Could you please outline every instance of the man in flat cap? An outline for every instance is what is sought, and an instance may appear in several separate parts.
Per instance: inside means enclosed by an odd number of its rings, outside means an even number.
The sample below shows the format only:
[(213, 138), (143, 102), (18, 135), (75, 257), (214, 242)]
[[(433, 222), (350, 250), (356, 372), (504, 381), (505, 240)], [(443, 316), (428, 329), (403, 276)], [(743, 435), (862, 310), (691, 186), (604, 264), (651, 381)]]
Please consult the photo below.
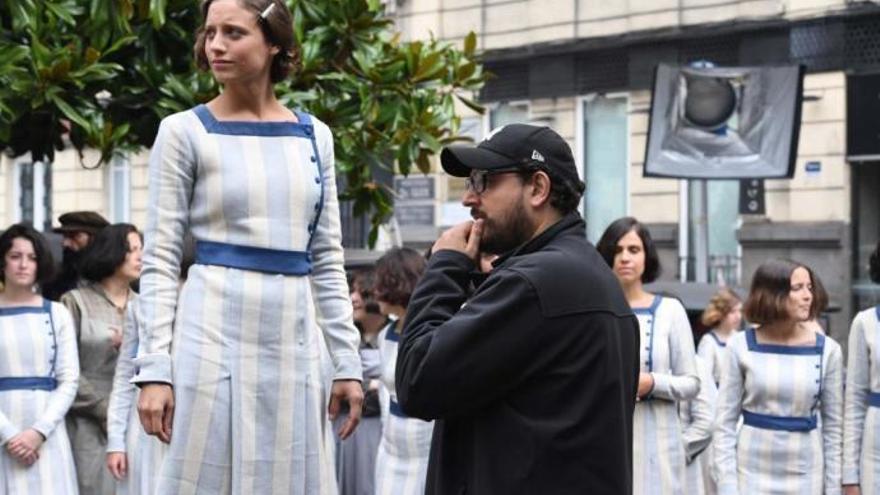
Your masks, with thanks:
[(108, 225), (108, 221), (98, 213), (91, 211), (75, 211), (59, 215), (60, 226), (53, 229), (54, 232), (62, 235), (63, 254), (62, 261), (62, 269), (52, 282), (42, 289), (45, 298), (58, 301), (64, 293), (75, 288), (79, 285), (80, 277), (78, 271), (78, 265), (84, 251), (92, 242), (96, 233)]
[[(632, 489), (632, 418), (638, 382), (638, 324), (613, 273), (586, 238), (585, 223), (576, 211), (584, 189), (568, 144), (550, 128), (515, 123), (495, 130), (476, 147), (447, 147), (441, 153), (442, 166), (449, 175), (467, 178), (463, 204), (471, 209), (473, 220), (448, 229), (436, 242), (425, 274), (411, 297), (398, 354), (395, 383), (401, 408), (409, 416), (436, 420), (426, 484), (426, 494), (630, 494)], [(487, 278), (469, 295), (470, 275), (482, 253), (500, 254)]]

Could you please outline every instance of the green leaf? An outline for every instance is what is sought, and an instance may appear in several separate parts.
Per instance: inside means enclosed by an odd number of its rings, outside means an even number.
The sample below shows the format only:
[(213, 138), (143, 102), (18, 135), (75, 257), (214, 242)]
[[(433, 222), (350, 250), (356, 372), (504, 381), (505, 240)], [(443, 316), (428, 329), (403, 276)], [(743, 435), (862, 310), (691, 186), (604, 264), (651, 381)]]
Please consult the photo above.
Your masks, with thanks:
[(464, 40), (464, 55), (469, 58), (473, 58), (476, 48), (477, 44), (477, 40), (476, 33), (471, 30), (466, 36)]
[(50, 99), (67, 118), (84, 129), (90, 128), (90, 123), (76, 110), (59, 96), (53, 95)]

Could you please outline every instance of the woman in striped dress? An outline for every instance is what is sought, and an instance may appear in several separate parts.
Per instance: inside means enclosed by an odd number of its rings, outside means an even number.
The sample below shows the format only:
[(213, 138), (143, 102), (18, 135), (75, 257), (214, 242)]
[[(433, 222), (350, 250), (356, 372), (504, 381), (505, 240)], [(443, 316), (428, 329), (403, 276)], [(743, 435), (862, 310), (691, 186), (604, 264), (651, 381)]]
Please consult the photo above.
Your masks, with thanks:
[[(357, 330), (354, 325), (344, 270), (331, 133), (327, 126), (310, 115), (283, 107), (274, 95), (273, 84), (285, 80), (296, 62), (292, 16), (282, 0), (208, 0), (202, 3), (203, 25), (198, 32), (195, 50), (198, 67), (210, 69), (224, 91), (208, 103), (163, 119), (150, 158), (149, 193), (144, 260), (138, 316), (140, 346), (135, 383), (142, 384), (138, 407), (144, 430), (170, 444), (159, 475), (158, 492), (162, 494), (324, 494), (336, 492), (332, 451), (326, 434), (342, 400), (350, 401), (349, 419), (339, 433), (345, 439), (357, 426), (363, 398)], [(178, 289), (181, 248), (186, 230), (196, 239), (196, 260), (183, 287)], [(319, 329), (333, 361), (334, 375), (329, 395), (323, 381)]]
[(720, 385), (722, 369), (724, 369), (722, 361), (726, 355), (724, 350), (729, 339), (741, 326), (742, 318), (742, 303), (739, 296), (729, 288), (722, 288), (713, 296), (701, 317), (701, 322), (710, 330), (701, 337), (698, 347), (697, 353), (707, 364), (716, 386)]
[[(817, 332), (803, 323), (817, 316), (818, 304), (812, 293), (811, 270), (806, 266), (787, 260), (772, 260), (761, 265), (754, 275), (749, 296), (744, 307), (745, 318), (760, 326), (736, 334), (729, 339), (718, 404), (718, 428), (714, 440), (714, 466), (720, 494), (832, 495), (841, 493), (841, 453), (843, 398), (843, 366), (840, 346), (830, 338)], [(737, 424), (742, 414), (743, 426), (737, 430)]]
[(0, 495), (50, 494), (55, 495), (76, 495), (78, 491), (75, 467), (64, 418), (76, 395), (79, 373), (75, 331), (69, 312), (60, 304), (41, 298), (35, 291), (36, 286), (51, 279), (53, 264), (51, 253), (43, 237), (31, 227), (22, 224), (9, 227), (0, 238), (0, 280), (5, 285), (0, 297)]
[(633, 491), (634, 495), (651, 494), (684, 494), (686, 459), (683, 434), (679, 417), (678, 402), (694, 399), (700, 390), (700, 381), (696, 367), (692, 331), (684, 309), (678, 300), (648, 293), (642, 285), (657, 279), (660, 268), (658, 255), (648, 230), (633, 217), (625, 217), (615, 221), (606, 229), (596, 248), (618, 277), (628, 301), (640, 324), (641, 365), (636, 406), (633, 421)]
[(139, 421), (136, 407), (137, 389), (130, 381), (135, 372), (134, 362), (138, 349), (138, 334), (135, 316), (137, 311), (137, 298), (130, 302), (126, 318), (122, 343), (114, 377), (113, 389), (109, 400), (108, 417), (107, 468), (117, 481), (117, 495), (156, 495), (155, 482), (167, 446), (154, 437), (146, 435)]
[[(846, 495), (880, 495), (880, 305), (859, 312), (854, 319), (850, 330), (847, 364), (842, 478)], [(880, 284), (880, 241), (870, 257), (870, 277), (873, 282)]]
[(714, 494), (714, 484), (711, 484), (707, 472), (711, 457), (709, 450), (715, 427), (715, 407), (718, 391), (706, 362), (698, 355), (695, 359), (701, 383), (697, 397), (689, 401), (684, 401), (679, 404), (679, 413), (683, 427), (683, 437), (687, 464), (686, 468), (685, 493), (689, 495), (697, 495)]
[(410, 248), (392, 248), (378, 260), (376, 268), (375, 297), (379, 303), (380, 310), (392, 320), (380, 334), (380, 348), (382, 360), (382, 369), (380, 379), (383, 385), (380, 396), (382, 425), (382, 433), (376, 463), (376, 495), (422, 495), (425, 490), (425, 482), (433, 428), (433, 422), (407, 417), (398, 405), (395, 384), (395, 375), (399, 337), (406, 315), (406, 308), (413, 290), (425, 269), (426, 261), (422, 255)]

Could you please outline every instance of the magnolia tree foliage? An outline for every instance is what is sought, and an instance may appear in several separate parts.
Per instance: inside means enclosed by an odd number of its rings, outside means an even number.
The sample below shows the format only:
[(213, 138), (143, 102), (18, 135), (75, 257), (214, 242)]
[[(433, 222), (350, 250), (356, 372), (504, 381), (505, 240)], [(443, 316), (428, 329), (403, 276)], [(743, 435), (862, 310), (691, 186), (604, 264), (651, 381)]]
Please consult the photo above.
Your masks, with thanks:
[[(83, 166), (98, 166), (120, 153), (152, 145), (161, 117), (212, 99), (219, 89), (209, 74), (194, 70), (192, 47), (200, 15), (198, 0), (3, 0), (0, 4), (0, 149), (15, 156), (29, 152), (35, 160), (52, 160), (55, 151), (71, 145), (81, 152), (87, 148), (100, 150), (100, 160)], [(289, 106), (306, 109), (328, 124), (334, 132), (338, 175), (344, 179), (343, 200), (353, 200), (356, 215), (369, 215), (374, 228), (370, 242), (375, 241), (376, 228), (392, 212), (393, 194), (374, 178), (384, 167), (408, 175), (414, 168), (428, 173), (430, 156), (442, 146), (459, 139), (455, 100), (479, 111), (483, 110), (469, 98), (481, 87), (486, 78), (475, 52), (476, 38), (472, 32), (460, 47), (433, 39), (403, 43), (377, 0), (287, 0), (294, 15), (296, 37), (302, 52), (302, 69), (294, 78), (275, 87), (280, 98)]]

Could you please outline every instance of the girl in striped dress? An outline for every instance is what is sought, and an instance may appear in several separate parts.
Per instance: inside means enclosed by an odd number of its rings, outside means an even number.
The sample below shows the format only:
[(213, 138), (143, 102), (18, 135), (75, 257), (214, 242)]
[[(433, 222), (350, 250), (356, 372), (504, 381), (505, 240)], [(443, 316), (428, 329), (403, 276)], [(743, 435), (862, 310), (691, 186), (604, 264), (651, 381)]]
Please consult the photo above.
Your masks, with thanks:
[(684, 494), (686, 459), (683, 434), (679, 417), (678, 402), (696, 398), (701, 385), (695, 362), (695, 352), (691, 328), (684, 309), (678, 300), (648, 293), (642, 285), (657, 279), (660, 268), (658, 255), (648, 230), (634, 218), (624, 217), (613, 222), (602, 235), (597, 248), (620, 281), (629, 302), (640, 323), (641, 369), (633, 421), (633, 494)]
[(710, 329), (700, 340), (697, 351), (698, 355), (705, 361), (709, 368), (711, 375), (716, 386), (720, 384), (722, 371), (724, 367), (722, 362), (726, 354), (724, 350), (729, 339), (741, 326), (742, 318), (742, 304), (739, 296), (729, 288), (722, 288), (714, 295), (701, 317), (701, 322)]
[(390, 317), (391, 321), (380, 334), (380, 348), (382, 360), (382, 369), (380, 379), (383, 385), (380, 396), (382, 425), (382, 433), (376, 463), (376, 495), (420, 495), (424, 493), (428, 461), (433, 430), (433, 422), (407, 417), (398, 405), (395, 387), (395, 377), (398, 343), (410, 297), (426, 266), (425, 258), (417, 252), (408, 248), (392, 248), (378, 260), (376, 268), (375, 297), (379, 303), (381, 312)]
[[(843, 398), (842, 383), (843, 369), (841, 347), (830, 338), (816, 332), (803, 323), (817, 316), (818, 302), (812, 295), (811, 271), (808, 267), (788, 260), (772, 260), (761, 265), (754, 275), (750, 293), (744, 308), (745, 318), (759, 326), (734, 335), (727, 343), (728, 356), (722, 376), (718, 409), (718, 428), (714, 440), (714, 466), (720, 494), (831, 495), (841, 494), (841, 454)], [(740, 414), (743, 419), (743, 426), (737, 431)]]
[(70, 314), (61, 304), (51, 302), (34, 293), (35, 286), (51, 279), (53, 264), (51, 253), (42, 236), (28, 225), (12, 225), (0, 237), (0, 279), (5, 287), (0, 296), (0, 495), (50, 494), (55, 495), (76, 495), (78, 491), (76, 473), (64, 418), (76, 395), (79, 373), (75, 331)]
[[(847, 365), (842, 478), (846, 495), (880, 495), (880, 305), (862, 311), (854, 318), (849, 335), (848, 360)], [(880, 284), (880, 241), (870, 258), (870, 277), (873, 282)]]
[[(272, 85), (285, 79), (296, 62), (292, 16), (282, 0), (208, 0), (202, 3), (203, 25), (198, 32), (195, 50), (198, 67), (211, 69), (224, 91), (208, 103), (163, 119), (150, 158), (149, 192), (144, 263), (137, 319), (140, 345), (134, 382), (142, 384), (138, 407), (144, 430), (170, 444), (159, 475), (157, 492), (163, 494), (331, 494), (336, 492), (332, 453), (326, 432), (343, 399), (350, 402), (349, 418), (339, 433), (345, 439), (357, 426), (363, 398), (358, 332), (354, 325), (344, 270), (331, 133), (326, 125), (305, 113), (291, 111), (277, 102)], [(196, 240), (196, 260), (182, 289), (177, 288), (182, 244), (188, 229)], [(333, 382), (328, 395), (323, 378), (320, 329), (333, 362)]]

